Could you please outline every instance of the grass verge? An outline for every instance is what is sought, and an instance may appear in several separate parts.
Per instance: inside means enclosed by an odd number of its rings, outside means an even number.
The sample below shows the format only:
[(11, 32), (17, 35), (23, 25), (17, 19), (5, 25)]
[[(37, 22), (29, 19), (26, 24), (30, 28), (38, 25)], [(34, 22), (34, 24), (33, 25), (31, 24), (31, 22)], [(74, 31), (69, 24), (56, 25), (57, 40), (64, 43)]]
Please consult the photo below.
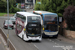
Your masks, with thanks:
[[(0, 16), (7, 16), (7, 13), (0, 13)], [(9, 16), (12, 16), (16, 13), (9, 13)]]

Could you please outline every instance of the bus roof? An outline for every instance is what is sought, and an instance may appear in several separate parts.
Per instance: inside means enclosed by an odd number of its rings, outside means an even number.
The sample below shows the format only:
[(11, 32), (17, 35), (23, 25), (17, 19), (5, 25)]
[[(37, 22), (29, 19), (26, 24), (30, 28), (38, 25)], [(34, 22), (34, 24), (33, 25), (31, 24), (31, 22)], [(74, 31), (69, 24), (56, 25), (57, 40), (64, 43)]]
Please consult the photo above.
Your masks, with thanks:
[(46, 11), (32, 11), (39, 14), (57, 14), (55, 13), (54, 13)]
[(39, 16), (41, 15), (32, 14), (34, 13), (24, 12), (17, 12), (17, 13), (22, 15), (25, 16)]

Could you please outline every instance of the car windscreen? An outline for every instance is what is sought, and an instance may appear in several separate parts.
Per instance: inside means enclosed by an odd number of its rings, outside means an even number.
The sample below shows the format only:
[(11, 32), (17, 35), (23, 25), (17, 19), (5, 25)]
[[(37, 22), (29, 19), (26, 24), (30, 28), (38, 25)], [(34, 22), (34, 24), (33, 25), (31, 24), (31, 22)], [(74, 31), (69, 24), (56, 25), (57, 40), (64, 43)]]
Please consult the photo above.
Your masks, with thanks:
[(13, 17), (16, 17), (16, 15), (15, 13)]
[(13, 23), (9, 20), (8, 22), (8, 20), (4, 23), (7, 24), (11, 24)]
[(41, 22), (41, 18), (38, 16), (28, 16), (27, 18), (27, 22)]
[(10, 20), (15, 20), (15, 18), (10, 18)]

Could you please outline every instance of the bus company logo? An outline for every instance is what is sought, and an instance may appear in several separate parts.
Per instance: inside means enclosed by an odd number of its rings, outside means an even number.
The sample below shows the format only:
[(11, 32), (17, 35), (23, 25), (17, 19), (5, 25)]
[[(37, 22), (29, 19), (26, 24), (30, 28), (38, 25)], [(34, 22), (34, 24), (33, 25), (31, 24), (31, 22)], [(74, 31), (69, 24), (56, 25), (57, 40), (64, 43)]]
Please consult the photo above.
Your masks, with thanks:
[(17, 23), (23, 26), (24, 26), (24, 23), (20, 22), (22, 21), (17, 21)]

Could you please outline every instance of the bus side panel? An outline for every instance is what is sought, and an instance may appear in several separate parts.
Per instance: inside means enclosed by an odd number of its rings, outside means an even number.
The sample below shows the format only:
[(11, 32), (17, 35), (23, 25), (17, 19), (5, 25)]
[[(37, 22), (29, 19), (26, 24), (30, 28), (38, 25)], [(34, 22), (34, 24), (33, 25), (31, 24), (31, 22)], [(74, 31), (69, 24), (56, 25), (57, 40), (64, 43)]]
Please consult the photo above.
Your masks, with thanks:
[(15, 27), (16, 34), (17, 34), (21, 33), (24, 27), (24, 22), (20, 20), (22, 19), (18, 18), (17, 17), (16, 24), (16, 29)]

